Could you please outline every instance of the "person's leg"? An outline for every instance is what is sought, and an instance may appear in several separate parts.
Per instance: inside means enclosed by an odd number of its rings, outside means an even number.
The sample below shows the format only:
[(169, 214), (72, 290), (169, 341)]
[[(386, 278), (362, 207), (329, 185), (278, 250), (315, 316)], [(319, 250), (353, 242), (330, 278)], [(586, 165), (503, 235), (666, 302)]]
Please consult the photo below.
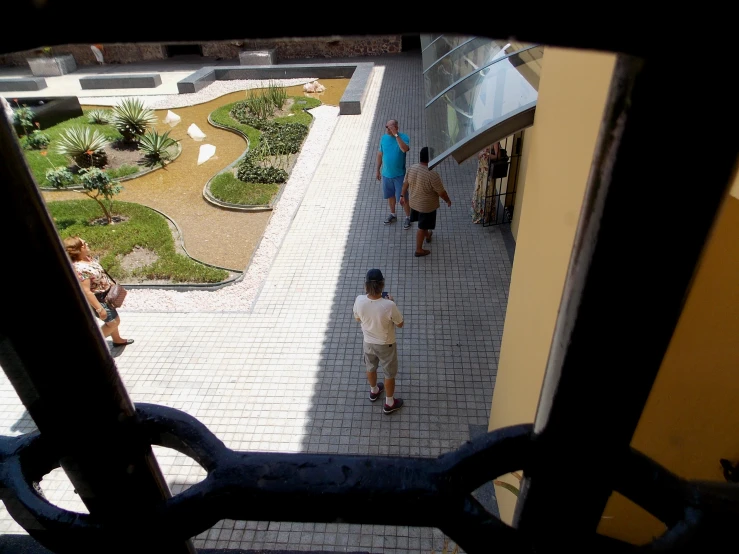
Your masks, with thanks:
[[(394, 177), (391, 180), (394, 193), (393, 199), (393, 206), (396, 207), (400, 202), (400, 198), (403, 184), (404, 176)], [(392, 212), (395, 213), (395, 207)]]
[(119, 342), (123, 342), (119, 335), (118, 327), (121, 319), (117, 318), (109, 322), (104, 323), (101, 328), (104, 337), (108, 337), (112, 335), (115, 343), (116, 337), (117, 336)]
[(114, 344), (119, 345), (124, 345), (132, 343), (132, 339), (129, 343), (129, 340), (121, 337), (119, 330), (120, 321), (120, 317), (117, 316), (113, 323), (107, 323), (102, 327), (104, 328), (109, 325), (114, 324), (109, 334), (112, 339)]
[(434, 211), (423, 215), (423, 225), (425, 229), (425, 238), (426, 242), (430, 243), (432, 239), (433, 231), (435, 229), (436, 219), (436, 209)]
[(382, 179), (383, 197), (387, 200), (390, 213), (384, 221), (385, 224), (390, 224), (396, 220), (396, 200), (395, 185), (392, 179), (383, 176)]
[(429, 255), (432, 252), (423, 248), (423, 243), (427, 236), (426, 214), (422, 213), (418, 213), (417, 220), (418, 218), (418, 228), (416, 238), (416, 246), (415, 255), (416, 257)]
[(116, 309), (105, 303), (100, 304), (105, 308), (107, 315), (104, 324), (100, 327), (104, 337), (112, 336), (114, 344), (126, 344), (128, 343), (127, 339), (122, 338), (119, 332), (120, 318)]
[(385, 377), (384, 380), (385, 389), (386, 393), (386, 397), (392, 397), (394, 396), (395, 386), (395, 378), (391, 378)]
[(426, 230), (420, 229), (420, 227), (417, 231), (416, 240), (416, 248), (415, 253), (421, 255), (424, 251), (423, 246), (423, 242), (426, 236)]
[(378, 386), (377, 379), (377, 371), (380, 361), (374, 350), (374, 346), (370, 345), (367, 343), (363, 343), (364, 359), (367, 379), (370, 386), (369, 400), (373, 402), (378, 398), (384, 387)]
[(385, 354), (381, 360), (385, 379), (384, 379), (386, 395), (385, 403), (383, 408), (383, 412), (388, 415), (403, 406), (403, 400), (399, 398), (395, 398), (395, 380), (398, 368), (397, 344), (387, 346)]

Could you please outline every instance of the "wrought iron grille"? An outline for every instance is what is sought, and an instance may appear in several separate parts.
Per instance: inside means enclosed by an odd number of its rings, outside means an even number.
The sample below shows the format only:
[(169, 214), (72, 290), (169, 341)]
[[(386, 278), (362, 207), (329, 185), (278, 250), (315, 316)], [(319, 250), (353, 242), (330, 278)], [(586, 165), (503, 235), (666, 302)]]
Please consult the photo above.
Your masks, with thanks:
[(488, 160), (488, 177), (484, 192), (484, 216), (482, 220), (483, 227), (493, 226), (512, 222), (515, 206), (518, 175), (523, 137), (523, 132), (519, 132), (501, 142), (501, 147), (506, 153), (505, 158), (498, 160)]

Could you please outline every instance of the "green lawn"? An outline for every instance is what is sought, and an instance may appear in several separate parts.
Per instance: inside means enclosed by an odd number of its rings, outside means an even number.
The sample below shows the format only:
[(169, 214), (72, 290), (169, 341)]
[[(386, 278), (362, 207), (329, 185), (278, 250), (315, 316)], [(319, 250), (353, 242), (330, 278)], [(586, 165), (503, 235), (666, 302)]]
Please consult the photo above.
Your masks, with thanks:
[(218, 199), (235, 204), (250, 205), (269, 205), (281, 186), (276, 184), (244, 183), (229, 171), (217, 175), (211, 182), (210, 185), (211, 194)]
[[(92, 200), (48, 201), (47, 207), (62, 239), (71, 236), (80, 236), (89, 243), (93, 254), (100, 257), (99, 261), (114, 278), (125, 283), (127, 278), (134, 277), (149, 279), (170, 279), (174, 282), (189, 283), (217, 283), (227, 278), (228, 272), (199, 263), (176, 252), (173, 238), (165, 218), (155, 211), (138, 204), (114, 201), (112, 210), (115, 215), (127, 216), (128, 220), (112, 225), (92, 225), (92, 221), (104, 215), (97, 203)], [(130, 253), (136, 245), (157, 253), (158, 259), (150, 265), (127, 272), (120, 266), (120, 257)]]
[[(122, 138), (119, 132), (111, 125), (93, 125), (88, 123), (87, 109), (83, 115), (63, 122), (41, 131), (50, 137), (51, 141), (47, 148), (42, 150), (34, 150), (24, 149), (26, 160), (37, 183), (41, 186), (50, 186), (45, 177), (46, 171), (53, 168), (66, 167), (69, 163), (68, 159), (62, 155), (54, 153), (55, 140), (66, 130), (70, 128), (89, 125), (99, 131), (111, 141), (117, 140)], [(130, 165), (128, 171), (133, 167), (137, 171), (141, 170)], [(114, 178), (123, 176), (118, 173)]]
[[(270, 203), (279, 190), (280, 185), (274, 184), (246, 183), (239, 180), (229, 169), (218, 175), (211, 182), (210, 187), (212, 195), (222, 201), (234, 204), (253, 205), (266, 205)], [(229, 113), (236, 101), (220, 107), (212, 112), (210, 116), (213, 121), (228, 128), (237, 129), (247, 136), (251, 149), (256, 148), (259, 142), (260, 131), (250, 126), (242, 124), (231, 117)], [(274, 121), (278, 123), (301, 123), (310, 126), (313, 116), (305, 110), (317, 107), (321, 104), (320, 100), (314, 98), (298, 96), (293, 96), (294, 103), (291, 107), (291, 115), (275, 118)]]

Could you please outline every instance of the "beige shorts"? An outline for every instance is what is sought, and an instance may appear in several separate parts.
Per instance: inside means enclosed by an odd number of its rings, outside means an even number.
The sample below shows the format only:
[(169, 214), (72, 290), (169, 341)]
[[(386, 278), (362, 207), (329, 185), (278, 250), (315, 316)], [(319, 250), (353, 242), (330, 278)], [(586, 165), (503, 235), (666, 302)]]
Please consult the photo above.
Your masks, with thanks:
[(367, 372), (377, 372), (378, 366), (382, 367), (385, 378), (395, 378), (398, 368), (397, 344), (375, 344), (363, 342), (363, 346), (364, 360)]

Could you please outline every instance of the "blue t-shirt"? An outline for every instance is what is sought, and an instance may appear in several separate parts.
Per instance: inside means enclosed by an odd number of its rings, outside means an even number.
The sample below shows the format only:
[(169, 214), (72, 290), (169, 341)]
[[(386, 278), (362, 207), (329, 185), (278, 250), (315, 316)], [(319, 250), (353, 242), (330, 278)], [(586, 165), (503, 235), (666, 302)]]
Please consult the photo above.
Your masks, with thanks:
[[(378, 151), (382, 153), (382, 159), (381, 176), (389, 178), (404, 176), (406, 171), (406, 153), (401, 150), (397, 143), (397, 139), (389, 134), (384, 134), (381, 139)], [(406, 144), (410, 146), (410, 140), (408, 135), (404, 133), (398, 133), (400, 137)]]

